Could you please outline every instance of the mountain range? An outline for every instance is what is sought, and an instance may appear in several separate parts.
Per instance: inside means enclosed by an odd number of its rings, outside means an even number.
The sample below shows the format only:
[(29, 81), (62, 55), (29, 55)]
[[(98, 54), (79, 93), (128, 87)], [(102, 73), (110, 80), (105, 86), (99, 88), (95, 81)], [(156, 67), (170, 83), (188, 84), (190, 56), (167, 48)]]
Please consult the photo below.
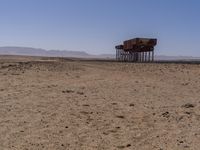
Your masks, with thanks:
[[(24, 47), (0, 47), (0, 55), (14, 55), (31, 56), (39, 56), (56, 57), (68, 57), (85, 58), (104, 58), (111, 59), (115, 58), (115, 54), (107, 54), (95, 55), (89, 54), (83, 51), (77, 51), (59, 50), (47, 50), (38, 48)], [(200, 57), (184, 56), (172, 56), (158, 55), (154, 57), (156, 58), (154, 59), (159, 60), (195, 60), (193, 59), (198, 60), (200, 59)]]
[(32, 56), (41, 56), (58, 57), (90, 57), (90, 55), (88, 53), (80, 51), (69, 51), (61, 50), (63, 51), (59, 50), (47, 50), (38, 48), (24, 47), (0, 47), (0, 55), (15, 55)]

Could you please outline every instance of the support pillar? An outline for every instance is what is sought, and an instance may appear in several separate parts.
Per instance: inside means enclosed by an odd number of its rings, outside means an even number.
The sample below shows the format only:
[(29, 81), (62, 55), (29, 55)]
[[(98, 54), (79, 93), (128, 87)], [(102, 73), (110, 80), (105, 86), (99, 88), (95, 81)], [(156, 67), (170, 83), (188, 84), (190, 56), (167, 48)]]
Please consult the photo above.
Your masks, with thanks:
[(141, 62), (141, 53), (139, 51), (139, 62)]
[(152, 52), (152, 62), (154, 62), (154, 49)]
[(142, 62), (144, 62), (144, 52), (142, 52)]
[(151, 58), (151, 54), (149, 50), (148, 55), (149, 55), (148, 58), (148, 62), (150, 62)]
[(147, 60), (147, 52), (145, 52), (145, 63)]

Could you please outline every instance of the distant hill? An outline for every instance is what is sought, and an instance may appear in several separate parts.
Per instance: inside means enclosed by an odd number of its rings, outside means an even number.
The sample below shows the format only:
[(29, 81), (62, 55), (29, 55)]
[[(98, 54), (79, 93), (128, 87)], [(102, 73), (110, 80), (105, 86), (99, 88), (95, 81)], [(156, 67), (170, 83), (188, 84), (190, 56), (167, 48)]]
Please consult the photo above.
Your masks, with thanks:
[[(87, 53), (83, 51), (76, 51), (58, 50), (47, 50), (38, 48), (22, 47), (0, 47), (0, 55), (14, 55), (31, 56), (39, 56), (56, 57), (68, 57), (85, 58), (96, 58), (113, 59), (115, 58), (115, 54), (110, 54), (92, 55)], [(155, 60), (200, 60), (200, 57), (184, 56), (171, 56), (157, 55), (156, 57), (155, 55)]]
[(155, 55), (155, 60), (170, 60), (168, 61), (173, 60), (171, 61), (176, 60), (200, 60), (200, 57), (185, 56), (169, 56), (161, 55), (157, 55), (156, 57)]
[(48, 50), (35, 48), (25, 47), (0, 47), (0, 55), (15, 55), (32, 56), (41, 56), (58, 57), (78, 57), (83, 58), (81, 57), (85, 58), (90, 57), (92, 56), (88, 54), (88, 53), (80, 51), (68, 51), (62, 50), (64, 51), (58, 50)]

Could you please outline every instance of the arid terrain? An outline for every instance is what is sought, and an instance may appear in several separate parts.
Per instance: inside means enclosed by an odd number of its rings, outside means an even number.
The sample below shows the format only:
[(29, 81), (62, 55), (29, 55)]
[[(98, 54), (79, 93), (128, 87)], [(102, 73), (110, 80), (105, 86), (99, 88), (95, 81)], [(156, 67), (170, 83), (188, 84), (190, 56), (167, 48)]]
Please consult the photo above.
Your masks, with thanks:
[(200, 150), (200, 64), (151, 63), (126, 63), (99, 61), (88, 61), (68, 59), (54, 58), (0, 56), (0, 150), (103, 150), (116, 150), (120, 149), (131, 150)]

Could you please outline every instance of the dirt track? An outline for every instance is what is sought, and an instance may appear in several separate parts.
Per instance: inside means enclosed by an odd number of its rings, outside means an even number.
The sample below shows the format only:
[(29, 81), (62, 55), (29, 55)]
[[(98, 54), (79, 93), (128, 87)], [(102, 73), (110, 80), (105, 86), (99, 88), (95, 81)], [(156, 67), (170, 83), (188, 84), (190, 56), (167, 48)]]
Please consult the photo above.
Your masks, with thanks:
[(109, 62), (81, 61), (73, 61), (61, 59), (48, 59), (25, 57), (0, 57), (0, 150), (61, 150), (72, 149), (81, 150), (106, 149), (155, 150), (181, 150), (185, 149), (198, 150), (200, 145), (200, 65), (190, 64), (138, 64)]

